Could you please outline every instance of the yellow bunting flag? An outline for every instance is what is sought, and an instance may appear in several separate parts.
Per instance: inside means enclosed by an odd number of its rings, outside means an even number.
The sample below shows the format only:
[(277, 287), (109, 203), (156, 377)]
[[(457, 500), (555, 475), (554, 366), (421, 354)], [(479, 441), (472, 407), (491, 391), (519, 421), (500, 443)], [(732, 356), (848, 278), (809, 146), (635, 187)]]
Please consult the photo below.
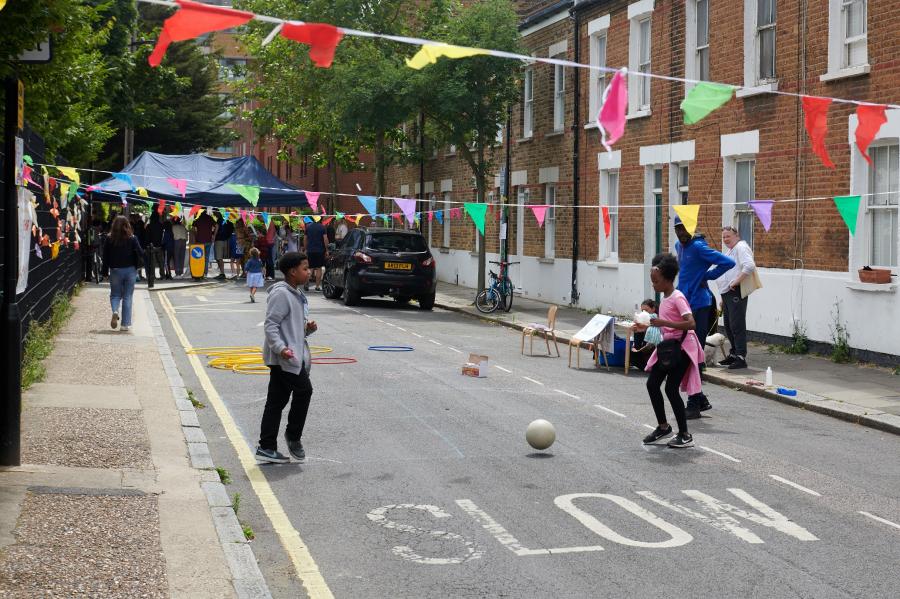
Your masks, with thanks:
[(75, 183), (76, 186), (80, 185), (80, 176), (77, 170), (73, 168), (67, 167), (56, 167), (61, 173), (71, 181)]
[(700, 206), (698, 205), (673, 205), (673, 208), (680, 219), (686, 230), (689, 234), (693, 236), (697, 226)]
[(142, 197), (149, 197), (148, 191), (143, 187), (138, 187), (137, 190), (138, 194)]
[(436, 63), (438, 58), (445, 57), (455, 59), (488, 54), (488, 51), (482, 49), (450, 45), (427, 44), (422, 46), (420, 50), (410, 59), (406, 59), (407, 66), (416, 69), (421, 69), (430, 64)]

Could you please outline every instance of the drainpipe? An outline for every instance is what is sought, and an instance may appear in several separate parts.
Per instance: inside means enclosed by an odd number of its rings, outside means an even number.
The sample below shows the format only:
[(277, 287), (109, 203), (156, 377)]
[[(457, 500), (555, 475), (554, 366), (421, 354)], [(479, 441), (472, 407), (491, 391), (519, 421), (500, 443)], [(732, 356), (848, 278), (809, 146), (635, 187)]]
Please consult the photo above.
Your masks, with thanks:
[(505, 174), (503, 182), (503, 205), (501, 209), (501, 228), (505, 228), (506, 236), (501, 240), (500, 249), (500, 262), (508, 261), (509, 221), (509, 209), (511, 166), (511, 122), (512, 104), (507, 108), (507, 114), (505, 130)]
[[(425, 174), (425, 140), (424, 136), (425, 118), (424, 112), (420, 110), (419, 121), (419, 149), (420, 153), (419, 168), (419, 198), (417, 202), (417, 210), (420, 214), (418, 229), (421, 234), (424, 228), (424, 220), (423, 216), (424, 209), (427, 205), (425, 198), (424, 184)], [(431, 243), (430, 237), (428, 240), (428, 247)]]
[[(577, 280), (577, 274), (579, 250), (579, 195), (580, 181), (579, 162), (580, 140), (580, 73), (576, 72), (574, 76), (574, 84), (573, 88), (574, 104), (573, 115), (574, 121), (572, 129), (574, 135), (573, 142), (573, 189), (572, 248), (571, 261), (572, 267), (570, 304), (574, 306), (578, 304), (579, 294)], [(580, 13), (574, 5), (570, 12), (574, 21), (574, 62), (580, 63)]]

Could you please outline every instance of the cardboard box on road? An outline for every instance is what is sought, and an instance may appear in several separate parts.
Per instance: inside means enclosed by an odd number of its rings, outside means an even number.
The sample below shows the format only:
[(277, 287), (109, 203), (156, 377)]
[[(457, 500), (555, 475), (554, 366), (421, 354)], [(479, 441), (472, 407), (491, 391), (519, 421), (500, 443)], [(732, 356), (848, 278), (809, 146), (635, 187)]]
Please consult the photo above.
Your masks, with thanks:
[(470, 354), (468, 361), (462, 368), (462, 374), (468, 376), (480, 378), (485, 378), (487, 375), (489, 364), (489, 360), (487, 356), (474, 354)]

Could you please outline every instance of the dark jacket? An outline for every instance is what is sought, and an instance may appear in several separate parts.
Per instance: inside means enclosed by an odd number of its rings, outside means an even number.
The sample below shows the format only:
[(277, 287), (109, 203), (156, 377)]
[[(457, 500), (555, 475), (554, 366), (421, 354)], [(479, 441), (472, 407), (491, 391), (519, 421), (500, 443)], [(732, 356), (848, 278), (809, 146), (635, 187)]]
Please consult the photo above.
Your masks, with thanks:
[(163, 226), (157, 216), (152, 215), (146, 229), (146, 241), (148, 245), (152, 245), (158, 247), (162, 247), (163, 235)]
[(142, 249), (137, 237), (133, 236), (121, 244), (114, 244), (110, 239), (104, 244), (103, 255), (103, 275), (108, 276), (110, 268), (116, 268), (139, 267), (141, 263), (141, 259)]
[(699, 310), (713, 305), (714, 301), (713, 295), (708, 286), (708, 281), (717, 279), (730, 269), (735, 266), (734, 260), (708, 246), (702, 234), (695, 234), (691, 241), (683, 247), (680, 241), (675, 244), (679, 265), (679, 272), (677, 289), (684, 294), (693, 310)]

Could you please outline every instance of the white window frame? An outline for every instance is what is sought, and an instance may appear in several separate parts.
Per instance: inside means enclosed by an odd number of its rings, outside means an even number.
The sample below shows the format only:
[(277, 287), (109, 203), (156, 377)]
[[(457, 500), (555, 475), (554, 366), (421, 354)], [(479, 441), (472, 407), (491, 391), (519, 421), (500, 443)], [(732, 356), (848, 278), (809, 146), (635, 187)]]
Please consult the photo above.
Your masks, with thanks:
[[(599, 217), (599, 260), (602, 262), (619, 263), (619, 202), (621, 186), (620, 169), (606, 169), (600, 171), (600, 180), (599, 201), (600, 205), (608, 207), (611, 224), (609, 237), (606, 238), (601, 209)], [(614, 188), (616, 193), (610, 193)], [(615, 185), (611, 187), (614, 181)]]
[[(654, 0), (641, 0), (628, 5), (629, 31), (629, 70), (635, 72), (652, 72), (652, 14), (654, 7)], [(628, 118), (638, 118), (650, 115), (652, 98), (651, 87), (651, 78), (637, 75), (630, 75), (628, 83)], [(645, 22), (647, 27), (647, 55), (642, 57), (642, 29)]]
[(775, 66), (773, 77), (763, 79), (760, 75), (760, 28), (758, 24), (758, 0), (744, 0), (744, 88), (736, 92), (737, 97), (745, 97), (778, 89), (777, 56), (778, 58), (777, 37), (778, 6), (776, 1), (776, 18), (774, 24), (763, 28), (773, 27), (775, 31), (775, 46), (773, 50), (773, 59)]
[(449, 211), (452, 207), (451, 202), (452, 191), (443, 191), (443, 202), (444, 212), (443, 217), (442, 248), (450, 248), (451, 238), (451, 225), (450, 227), (451, 220)]
[[(897, 270), (898, 266), (900, 235), (897, 230), (900, 226), (900, 205), (898, 205), (898, 196), (900, 196), (900, 145), (899, 140), (885, 140), (869, 147), (869, 153), (875, 166), (868, 169), (868, 194), (864, 196), (863, 208), (865, 215), (865, 224), (869, 239), (867, 246), (868, 253), (866, 263), (871, 266)], [(893, 263), (887, 262), (876, 262), (874, 254), (875, 228), (875, 216), (880, 213), (886, 213), (890, 216), (890, 212), (894, 212), (893, 221), (894, 248), (888, 250), (893, 252)], [(888, 152), (888, 162), (885, 166), (894, 174), (892, 189), (888, 188), (893, 204), (884, 203), (888, 198), (883, 191), (879, 192), (876, 188), (874, 178), (880, 155)], [(897, 156), (892, 160), (890, 154), (893, 148)]]
[(545, 217), (544, 226), (544, 258), (551, 259), (555, 259), (555, 251), (556, 231), (555, 227), (556, 223), (556, 211), (557, 187), (556, 183), (547, 183), (545, 186), (545, 203), (548, 207)]
[[(553, 65), (553, 132), (558, 133), (563, 132), (565, 124), (565, 67), (561, 65)], [(548, 53), (549, 58), (566, 60), (568, 47), (567, 39), (550, 45)]]
[[(868, 17), (868, 0), (862, 0), (865, 14), (865, 31), (860, 35), (853, 38), (848, 38), (846, 32), (845, 9), (854, 0), (828, 0), (829, 19), (828, 40), (828, 71), (820, 77), (821, 81), (829, 81), (868, 74), (870, 70), (867, 47)], [(860, 45), (862, 57), (857, 63), (848, 64), (847, 57), (847, 51), (850, 44)]]
[[(709, 41), (709, 16), (710, 0), (685, 0), (686, 27), (685, 34), (685, 78), (695, 80), (710, 80), (709, 69), (710, 48)], [(700, 24), (698, 5), (702, 2), (706, 4), (706, 45), (700, 46), (698, 34)], [(685, 95), (694, 87), (694, 83), (685, 83)], [(702, 66), (703, 60), (702, 51), (705, 51), (706, 73), (704, 77)]]
[[(610, 20), (609, 15), (605, 15), (588, 22), (589, 50), (589, 57), (590, 65), (596, 67), (607, 67), (608, 32)], [(602, 95), (609, 80), (609, 72), (592, 69), (589, 72), (589, 112), (587, 122), (588, 126), (594, 125), (601, 106)]]
[[(738, 133), (722, 135), (720, 143), (723, 163), (722, 226), (731, 226), (738, 227), (738, 220), (741, 214), (749, 214), (749, 221), (755, 231), (756, 225), (756, 218), (752, 210), (749, 206), (745, 208), (736, 206), (737, 198), (737, 178), (738, 163), (746, 161), (756, 161), (759, 150), (759, 130), (752, 130)], [(748, 235), (744, 232), (741, 236), (753, 247), (753, 232)], [(756, 195), (754, 175), (752, 195)]]
[[(735, 193), (731, 226), (737, 228), (742, 239), (752, 248), (754, 247), (755, 214), (748, 202), (756, 199), (756, 161), (755, 157), (734, 158), (734, 183)], [(738, 197), (739, 178), (744, 174), (748, 175), (747, 197), (743, 198), (743, 203), (739, 203), (742, 199)], [(742, 170), (747, 170), (743, 174)]]
[(516, 255), (520, 257), (524, 257), (524, 240), (525, 218), (525, 212), (530, 201), (530, 189), (521, 185), (517, 190), (517, 201), (516, 236)]
[[(683, 205), (687, 204), (690, 198), (689, 188), (690, 180), (690, 162), (669, 162), (669, 181), (668, 190), (669, 194), (668, 209), (669, 214), (668, 221), (668, 243), (669, 251), (674, 253), (676, 237), (674, 231), (674, 214), (673, 205)], [(684, 173), (687, 173), (687, 179), (682, 178)]]
[(524, 73), (523, 80), (522, 126), (522, 138), (527, 139), (533, 136), (534, 115), (533, 111), (534, 107), (534, 68), (527, 68)]

